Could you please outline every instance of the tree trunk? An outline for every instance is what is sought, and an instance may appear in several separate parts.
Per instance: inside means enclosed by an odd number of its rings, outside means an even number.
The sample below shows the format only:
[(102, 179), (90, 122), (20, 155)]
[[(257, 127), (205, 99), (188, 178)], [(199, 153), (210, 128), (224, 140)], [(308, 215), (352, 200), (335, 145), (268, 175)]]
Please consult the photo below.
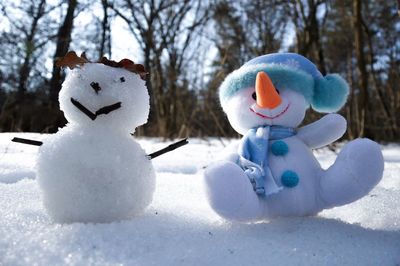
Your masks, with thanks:
[[(59, 57), (64, 56), (68, 51), (71, 40), (71, 33), (73, 29), (74, 13), (77, 6), (77, 0), (68, 0), (68, 7), (66, 15), (64, 21), (62, 25), (59, 29), (57, 36), (57, 42), (56, 51), (54, 55), (54, 61)], [(61, 88), (61, 84), (63, 79), (62, 73), (60, 68), (55, 66), (54, 63), (52, 73), (52, 77), (50, 81), (50, 104), (57, 107), (58, 95)]]
[(101, 0), (103, 12), (102, 28), (100, 29), (102, 30), (101, 35), (100, 46), (99, 55), (99, 59), (105, 55), (107, 52), (110, 59), (111, 55), (111, 51), (110, 34), (110, 27), (108, 9), (109, 5), (107, 0)]
[(366, 114), (368, 102), (368, 75), (366, 67), (366, 61), (364, 53), (364, 39), (362, 25), (362, 0), (354, 0), (353, 3), (353, 27), (355, 31), (355, 41), (354, 43), (357, 62), (357, 69), (359, 76), (359, 83), (358, 81), (359, 92), (357, 101), (358, 105), (358, 112), (359, 116), (358, 125), (358, 136), (361, 137), (365, 135), (365, 126)]
[[(300, 20), (302, 25), (295, 23), (296, 28), (297, 48), (297, 52), (318, 62), (318, 68), (324, 76), (326, 72), (325, 58), (323, 48), (320, 39), (320, 27), (319, 22), (317, 17), (318, 7), (324, 2), (319, 2), (312, 0), (307, 0), (307, 7), (303, 1), (297, 0), (294, 9), (294, 13), (295, 21)], [(306, 10), (309, 12), (306, 15)]]

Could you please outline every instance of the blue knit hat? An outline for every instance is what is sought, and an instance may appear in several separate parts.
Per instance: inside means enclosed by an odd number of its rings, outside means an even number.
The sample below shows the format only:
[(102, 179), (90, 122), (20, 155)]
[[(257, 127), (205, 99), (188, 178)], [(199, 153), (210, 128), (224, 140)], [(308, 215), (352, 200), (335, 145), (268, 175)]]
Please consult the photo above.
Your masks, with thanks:
[(243, 66), (229, 74), (221, 85), (219, 91), (220, 101), (223, 104), (239, 90), (250, 87), (254, 87), (257, 73), (263, 71), (268, 74), (277, 89), (290, 89), (301, 93), (316, 111), (323, 112), (333, 112), (339, 110), (345, 103), (349, 92), (349, 88), (347, 82), (337, 74), (329, 74), (324, 77), (310, 60), (298, 54), (292, 53), (276, 53), (257, 57), (247, 62)]

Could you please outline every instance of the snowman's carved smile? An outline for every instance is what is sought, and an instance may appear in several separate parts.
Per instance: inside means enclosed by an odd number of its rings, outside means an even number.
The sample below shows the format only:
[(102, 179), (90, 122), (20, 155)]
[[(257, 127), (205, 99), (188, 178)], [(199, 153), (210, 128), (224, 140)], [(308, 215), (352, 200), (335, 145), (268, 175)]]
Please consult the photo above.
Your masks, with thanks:
[(252, 112), (261, 117), (265, 119), (274, 119), (279, 117), (285, 113), (289, 108), (290, 106), (290, 101), (285, 108), (279, 113), (273, 116), (269, 116), (258, 112), (253, 109), (253, 107), (251, 107), (249, 108), (251, 112)]
[(121, 106), (121, 102), (113, 103), (115, 104), (105, 106), (99, 109), (94, 113), (92, 112), (82, 104), (78, 101), (71, 97), (71, 103), (92, 120), (94, 120), (96, 119), (98, 115), (105, 114), (107, 114), (120, 108)]

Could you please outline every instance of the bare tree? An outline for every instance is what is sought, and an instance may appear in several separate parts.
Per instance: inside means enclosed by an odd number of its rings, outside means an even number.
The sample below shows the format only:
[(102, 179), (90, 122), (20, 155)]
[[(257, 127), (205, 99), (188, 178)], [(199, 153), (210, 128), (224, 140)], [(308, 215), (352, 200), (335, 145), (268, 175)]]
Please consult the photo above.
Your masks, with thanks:
[[(0, 1), (0, 131), (27, 131), (54, 132), (62, 123), (57, 104), (57, 97), (64, 74), (52, 66), (52, 59), (65, 54), (69, 47), (81, 51), (86, 51), (89, 58), (95, 58), (105, 55), (111, 56), (111, 29), (116, 26), (114, 20), (117, 16), (125, 20), (131, 34), (140, 46), (141, 58), (134, 61), (142, 61), (150, 73), (146, 79), (151, 95), (151, 111), (149, 124), (139, 129), (139, 134), (165, 136), (236, 136), (220, 107), (218, 99), (218, 88), (226, 76), (249, 59), (262, 54), (286, 50), (299, 52), (317, 63), (321, 72), (340, 73), (352, 87), (348, 103), (342, 111), (348, 121), (347, 139), (364, 136), (379, 140), (400, 140), (400, 55), (398, 13), (396, 5), (386, 0), (365, 1), (359, 0), (256, 0), (252, 1), (218, 0), (209, 1), (193, 0), (58, 0), (54, 1), (34, 0)], [(305, 123), (317, 118), (319, 114), (309, 111)], [(77, 14), (82, 14), (84, 24), (73, 23)]]
[[(323, 74), (326, 74), (326, 68), (324, 52), (320, 38), (320, 27), (324, 25), (328, 9), (326, 0), (308, 0), (306, 1), (300, 0), (288, 1), (290, 13), (295, 26), (297, 43), (296, 52), (315, 60), (318, 62), (318, 67)], [(318, 12), (322, 6), (325, 10), (323, 19), (318, 19)]]
[(203, 112), (209, 114), (198, 121), (205, 125), (204, 128), (213, 135), (232, 136), (237, 135), (231, 128), (219, 105), (218, 94), (218, 87), (229, 73), (238, 68), (245, 62), (250, 59), (257, 56), (278, 51), (281, 49), (289, 21), (288, 19), (288, 6), (286, 1), (273, 0), (267, 1), (255, 0), (257, 1), (240, 1), (240, 6), (237, 1), (229, 0), (218, 1), (212, 10), (213, 26), (209, 35), (213, 36), (211, 39), (216, 47), (218, 52), (216, 57), (213, 62), (211, 76), (207, 90), (200, 95), (205, 98), (200, 103)]
[[(24, 49), (22, 63), (19, 68), (18, 79), (17, 95), (18, 99), (22, 99), (24, 96), (27, 89), (27, 85), (26, 84), (32, 68), (32, 61), (36, 59), (34, 59), (34, 51), (46, 43), (37, 43), (38, 26), (39, 22), (45, 14), (46, 9), (46, 0), (40, 0), (38, 1), (32, 1), (32, 3), (24, 9), (20, 9), (21, 11), (26, 12), (25, 14), (31, 18), (30, 25), (15, 25), (23, 35)], [(3, 9), (6, 16), (9, 14)], [(14, 19), (10, 18), (12, 21)]]
[(127, 24), (131, 32), (139, 44), (143, 52), (144, 62), (145, 68), (149, 70), (150, 74), (147, 79), (148, 87), (152, 95), (151, 107), (152, 105), (151, 121), (156, 124), (156, 131), (159, 135), (170, 137), (177, 134), (179, 128), (176, 123), (179, 121), (178, 114), (179, 101), (181, 101), (185, 93), (180, 93), (189, 88), (183, 88), (186, 71), (190, 68), (189, 63), (192, 55), (188, 49), (194, 42), (198, 35), (196, 33), (203, 26), (207, 19), (207, 13), (204, 7), (204, 1), (197, 0), (171, 1), (160, 0), (158, 1), (137, 1), (127, 0), (114, 3), (114, 10)]
[[(39, 59), (43, 57), (51, 41), (55, 36), (55, 19), (48, 15), (58, 8), (60, 4), (47, 4), (45, 0), (36, 0), (34, 1), (23, 1), (18, 5), (12, 2), (1, 2), (1, 10), (4, 19), (9, 25), (9, 29), (1, 32), (1, 40), (3, 49), (0, 53), (0, 64), (7, 67), (9, 71), (5, 71), (10, 78), (15, 77), (16, 84), (10, 84), (17, 93), (19, 98), (23, 97), (31, 84), (37, 84), (40, 78), (44, 79), (46, 72), (43, 64), (37, 64)], [(28, 81), (31, 77), (33, 81)], [(34, 74), (39, 76), (33, 77)]]
[(45, 62), (49, 47), (55, 35), (57, 25), (55, 16), (49, 15), (60, 6), (60, 3), (55, 3), (49, 4), (44, 0), (36, 0), (32, 1), (21, 1), (18, 5), (11, 1), (7, 2), (1, 1), (1, 11), (3, 15), (3, 19), (8, 23), (8, 28), (1, 32), (2, 49), (0, 52), (0, 65), (2, 69), (7, 77), (7, 99), (3, 105), (2, 116), (0, 120), (0, 127), (3, 129), (16, 131), (37, 130), (46, 126), (35, 122), (34, 116), (40, 115), (36, 108), (45, 100), (45, 89), (47, 81), (48, 70), (43, 62)]
[(245, 39), (246, 52), (250, 57), (253, 57), (279, 51), (282, 45), (285, 35), (287, 32), (287, 27), (290, 21), (287, 18), (290, 11), (286, 1), (278, 0), (270, 0), (268, 1), (260, 0), (250, 2), (244, 1), (245, 2), (242, 6), (243, 10), (241, 13), (246, 14), (242, 17)]

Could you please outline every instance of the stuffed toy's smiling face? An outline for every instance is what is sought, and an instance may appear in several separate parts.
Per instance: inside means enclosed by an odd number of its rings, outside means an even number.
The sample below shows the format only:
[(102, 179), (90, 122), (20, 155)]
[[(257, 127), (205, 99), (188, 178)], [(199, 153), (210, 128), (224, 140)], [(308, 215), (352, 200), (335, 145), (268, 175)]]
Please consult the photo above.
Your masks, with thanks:
[(137, 127), (147, 122), (149, 111), (149, 95), (145, 85), (145, 81), (140, 78), (140, 75), (136, 74), (122, 68), (111, 67), (100, 63), (87, 63), (82, 66), (71, 71), (62, 86), (59, 97), (60, 107), (68, 121), (73, 124), (94, 126), (101, 125), (112, 128), (125, 130), (129, 132), (133, 130)]
[[(263, 83), (262, 77), (260, 82), (258, 78), (254, 87), (249, 87), (238, 91), (227, 101), (222, 105), (233, 128), (239, 133), (244, 135), (249, 129), (267, 125), (275, 125), (289, 127), (295, 127), (299, 125), (304, 118), (308, 104), (303, 95), (293, 90), (282, 88), (276, 88), (272, 82)], [(257, 75), (269, 77), (265, 72), (261, 72)]]
[(336, 74), (322, 75), (311, 61), (300, 55), (292, 53), (277, 53), (256, 57), (228, 75), (219, 88), (219, 96), (221, 105), (234, 129), (244, 135), (249, 129), (268, 125), (295, 128), (303, 121), (306, 110), (310, 105), (316, 112), (334, 112), (340, 109), (346, 101), (349, 89), (345, 80)]

